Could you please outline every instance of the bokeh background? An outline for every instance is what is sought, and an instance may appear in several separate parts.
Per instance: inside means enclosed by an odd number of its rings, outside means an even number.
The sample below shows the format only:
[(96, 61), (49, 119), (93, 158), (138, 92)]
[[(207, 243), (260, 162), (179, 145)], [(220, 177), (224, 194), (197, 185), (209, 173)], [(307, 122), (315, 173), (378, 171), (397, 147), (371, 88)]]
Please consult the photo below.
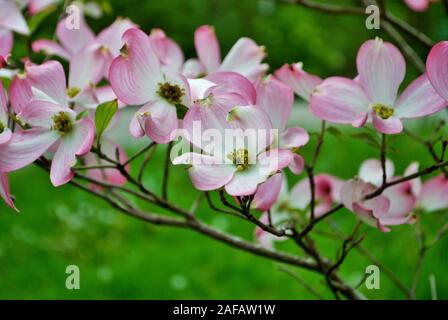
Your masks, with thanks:
[[(36, 166), (11, 174), (11, 186), (21, 212), (17, 215), (0, 203), (0, 298), (5, 299), (304, 299), (314, 298), (276, 263), (238, 251), (189, 231), (151, 226), (116, 212), (100, 201), (69, 185), (56, 189), (51, 186), (47, 174)], [(194, 57), (193, 31), (202, 24), (214, 25), (224, 55), (240, 36), (248, 36), (267, 48), (268, 56), (266, 60), (274, 70), (287, 62), (303, 61), (307, 70), (323, 77), (334, 75), (356, 76), (355, 59), (357, 50), (364, 41), (378, 35), (388, 39), (381, 31), (365, 29), (363, 17), (342, 15), (336, 16), (270, 0), (146, 0), (108, 0), (110, 10), (103, 18), (96, 20), (88, 18), (88, 22), (96, 32), (109, 25), (117, 16), (128, 17), (148, 32), (153, 28), (161, 28), (182, 46), (186, 57)], [(383, 234), (375, 229), (364, 227), (367, 237), (362, 245), (389, 268), (406, 284), (410, 285), (417, 260), (417, 243), (413, 225), (395, 227), (391, 233)], [(379, 157), (379, 151), (362, 141), (350, 137), (351, 129), (343, 128), (343, 138), (328, 135), (316, 170), (347, 179), (356, 175), (360, 163), (368, 157)], [(448, 25), (441, 3), (434, 4), (426, 13), (415, 13), (405, 7), (402, 0), (386, 1), (392, 12), (428, 34), (435, 40), (448, 39)], [(422, 299), (430, 299), (429, 275), (435, 276), (439, 298), (448, 298), (448, 239), (444, 239), (430, 251), (425, 262), (417, 294)], [(400, 174), (411, 161), (417, 160), (425, 167), (433, 162), (423, 147), (401, 136), (392, 138), (389, 156), (396, 164), (396, 171)], [(192, 187), (184, 168), (172, 168), (169, 197), (188, 209), (199, 194)], [(251, 240), (254, 231), (251, 225), (211, 211), (204, 204), (197, 213), (212, 225)], [(340, 272), (352, 284), (358, 284), (370, 262), (354, 251)], [(154, 190), (161, 190), (161, 163), (166, 150), (160, 146), (145, 174), (145, 183)], [(383, 274), (380, 290), (370, 291), (361, 286), (360, 290), (369, 297), (377, 299), (399, 299), (404, 297)], [(304, 126), (312, 133), (319, 130), (308, 114), (304, 103), (298, 100), (292, 123)], [(443, 113), (411, 124), (411, 130), (423, 137), (429, 136), (436, 123), (447, 115)], [(72, 264), (80, 266), (81, 290), (70, 291), (65, 288), (65, 268)], [(430, 235), (448, 219), (446, 211), (423, 216), (423, 227)], [(321, 277), (307, 271), (290, 269), (295, 272), (324, 296), (330, 298)], [(348, 233), (356, 222), (354, 216), (343, 209), (329, 221)], [(116, 128), (112, 134), (118, 137), (130, 154), (141, 145), (130, 138), (124, 124), (122, 128)], [(59, 15), (55, 12), (47, 18), (37, 31), (39, 37), (50, 38)], [(318, 244), (330, 258), (342, 243), (317, 236)], [(27, 39), (16, 36), (15, 57), (26, 56)], [(407, 83), (418, 75), (417, 71), (408, 63)], [(316, 140), (314, 136), (309, 145), (302, 150), (308, 160)], [(277, 247), (295, 253), (297, 248), (281, 242)], [(428, 51), (416, 44), (412, 45), (424, 59)], [(288, 176), (290, 186), (302, 179), (302, 176)], [(355, 4), (355, 1), (327, 1), (327, 3)], [(43, 56), (35, 55), (36, 62)]]

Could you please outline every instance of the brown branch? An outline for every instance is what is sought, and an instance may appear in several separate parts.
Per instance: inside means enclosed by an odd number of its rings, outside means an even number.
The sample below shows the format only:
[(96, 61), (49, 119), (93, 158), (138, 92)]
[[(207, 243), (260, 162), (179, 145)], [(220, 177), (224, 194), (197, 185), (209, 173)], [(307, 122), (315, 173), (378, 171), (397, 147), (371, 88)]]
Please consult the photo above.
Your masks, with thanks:
[(164, 171), (162, 187), (162, 198), (165, 200), (167, 200), (168, 196), (168, 183), (169, 177), (170, 159), (170, 155), (172, 148), (172, 142), (170, 142), (167, 146), (167, 148), (164, 166)]

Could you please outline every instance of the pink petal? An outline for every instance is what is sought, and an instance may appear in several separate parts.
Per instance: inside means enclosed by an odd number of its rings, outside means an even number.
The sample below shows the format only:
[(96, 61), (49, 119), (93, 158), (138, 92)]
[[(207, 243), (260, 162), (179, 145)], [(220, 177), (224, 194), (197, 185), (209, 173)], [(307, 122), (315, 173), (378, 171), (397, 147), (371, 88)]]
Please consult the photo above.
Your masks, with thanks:
[(45, 152), (59, 139), (59, 135), (54, 131), (50, 131), (43, 129), (32, 129), (30, 130), (15, 132), (9, 143), (0, 146), (0, 172), (9, 172), (17, 170), (31, 164)]
[(162, 65), (171, 70), (176, 72), (181, 71), (183, 64), (184, 60), (184, 56), (182, 51), (178, 44), (171, 39), (166, 36), (164, 32), (160, 29), (153, 29), (149, 37), (150, 42)]
[[(409, 182), (411, 182), (412, 194), (418, 198), (419, 197), (422, 190), (422, 182), (420, 176), (419, 178), (413, 179)], [(417, 162), (412, 162), (406, 169), (404, 175), (405, 176), (407, 176), (418, 172), (419, 167), (419, 163)]]
[(7, 57), (10, 53), (12, 49), (13, 45), (13, 36), (12, 32), (7, 29), (1, 28), (0, 29), (0, 56)]
[(60, 57), (66, 60), (70, 60), (71, 56), (72, 55), (68, 52), (61, 46), (57, 43), (53, 41), (44, 39), (39, 40), (35, 41), (32, 44), (32, 50), (35, 52), (43, 52), (47, 55), (55, 55)]
[(364, 91), (360, 85), (351, 79), (338, 77), (333, 77), (327, 79), (315, 89), (310, 101), (311, 112), (320, 119), (338, 123), (356, 123), (360, 118), (364, 118), (368, 110), (369, 103), (370, 103)]
[(221, 159), (205, 155), (194, 153), (187, 153), (173, 160), (173, 164), (177, 165), (181, 164), (190, 165), (189, 174), (193, 184), (198, 190), (205, 191), (214, 190), (222, 187), (231, 180), (236, 169), (233, 165), (222, 164), (222, 160)]
[(217, 72), (207, 76), (205, 79), (214, 83), (219, 87), (212, 89), (214, 95), (238, 95), (246, 102), (245, 105), (255, 105), (257, 100), (257, 93), (255, 88), (249, 80), (243, 76), (235, 72)]
[(8, 29), (24, 35), (29, 35), (29, 30), (26, 21), (23, 16), (18, 6), (15, 1), (1, 0), (0, 3), (0, 8), (2, 9), (0, 12), (0, 27)]
[(79, 28), (71, 28), (71, 21), (72, 17), (69, 16), (63, 19), (58, 23), (56, 31), (59, 40), (62, 44), (65, 49), (72, 55), (77, 53), (84, 47), (90, 44), (95, 40), (95, 36), (93, 32), (87, 24), (83, 15), (80, 15), (80, 23)]
[(101, 81), (104, 78), (108, 77), (109, 68), (113, 60), (112, 54), (95, 43), (86, 47), (72, 57), (70, 62), (69, 83), (69, 87), (83, 89), (93, 84), (94, 85)]
[(255, 193), (259, 184), (267, 180), (268, 176), (263, 173), (257, 166), (253, 166), (243, 171), (237, 171), (233, 176), (230, 182), (225, 185), (225, 189), (228, 194), (234, 196), (246, 196), (251, 195)]
[(0, 197), (3, 198), (3, 199), (8, 206), (15, 209), (15, 206), (10, 194), (8, 179), (7, 175), (5, 173), (1, 173), (0, 171)]
[(307, 208), (311, 201), (310, 184), (308, 179), (303, 179), (294, 185), (294, 186), (291, 190), (290, 197), (290, 201), (291, 207), (295, 208), (296, 209), (304, 210)]
[(131, 21), (129, 19), (117, 18), (114, 23), (100, 32), (96, 40), (100, 45), (108, 49), (111, 54), (115, 57), (119, 55), (121, 49), (124, 43), (122, 39), (125, 32), (130, 29), (137, 26)]
[(50, 175), (51, 182), (56, 187), (67, 183), (73, 178), (74, 174), (70, 168), (76, 164), (76, 156), (81, 156), (88, 153), (93, 143), (94, 133), (94, 126), (92, 121), (88, 118), (83, 118), (74, 128), (72, 132), (63, 137), (52, 161)]
[(429, 6), (429, 0), (404, 0), (408, 7), (415, 11), (420, 12), (422, 12), (427, 10)]
[(448, 196), (447, 198), (448, 190), (448, 180), (443, 176), (437, 176), (430, 179), (423, 184), (422, 191), (419, 198), (419, 203), (422, 208), (427, 212), (436, 211), (448, 208)]
[(149, 42), (148, 37), (143, 31), (133, 28), (124, 33), (123, 40), (126, 44), (125, 54), (118, 57), (114, 60), (110, 68), (109, 80), (118, 98), (125, 103), (131, 105), (142, 105), (155, 99), (158, 88), (158, 84), (162, 81), (161, 67), (157, 57), (153, 51)]
[(436, 92), (425, 74), (424, 74), (411, 83), (402, 94), (397, 102), (395, 109), (395, 116), (402, 118), (416, 118), (432, 114), (443, 109), (448, 105), (448, 101), (445, 100)]
[(403, 125), (400, 119), (394, 116), (391, 117), (387, 119), (383, 119), (379, 117), (375, 114), (373, 114), (372, 120), (374, 128), (378, 131), (385, 134), (397, 134), (403, 131)]
[(26, 65), (26, 78), (29, 82), (32, 88), (38, 89), (39, 93), (33, 92), (37, 96), (43, 95), (47, 97), (62, 106), (67, 106), (66, 85), (66, 80), (64, 70), (61, 64), (56, 61), (49, 61), (39, 65)]
[(259, 175), (265, 176), (264, 181), (270, 176), (274, 174), (278, 171), (283, 169), (289, 165), (292, 161), (293, 155), (289, 150), (281, 149), (271, 149), (265, 152), (258, 155), (256, 166), (258, 169)]
[(196, 59), (188, 59), (184, 64), (182, 70), (182, 74), (183, 74), (188, 78), (197, 78), (205, 74), (206, 74), (206, 70), (202, 63), (198, 60)]
[(218, 71), (230, 71), (237, 72), (249, 79), (249, 80), (254, 81), (260, 76), (264, 74), (269, 67), (265, 64), (261, 63), (266, 55), (264, 48), (259, 46), (252, 40), (248, 38), (240, 38), (235, 44), (224, 59)]
[(303, 100), (309, 101), (312, 93), (317, 86), (321, 84), (323, 80), (319, 77), (308, 73), (303, 70), (303, 64), (301, 63), (291, 64), (291, 67), (287, 64), (284, 65), (279, 69), (275, 71), (275, 76), (281, 81), (292, 88), (296, 94), (300, 96)]
[[(364, 182), (371, 183), (379, 187), (382, 183), (382, 168), (381, 161), (376, 159), (367, 159), (361, 164), (358, 175)], [(394, 165), (392, 161), (386, 158), (386, 177), (388, 182), (393, 176), (395, 169)]]
[(289, 128), (285, 131), (283, 133), (281, 137), (281, 141), (280, 146), (286, 148), (298, 148), (303, 146), (307, 144), (309, 140), (309, 136), (307, 132), (302, 128), (296, 127), (294, 128)]
[(251, 205), (251, 207), (261, 211), (266, 211), (270, 209), (274, 205), (278, 198), (282, 187), (284, 178), (283, 173), (276, 173), (265, 182), (259, 185), (258, 187)]
[(145, 131), (148, 136), (154, 141), (158, 143), (167, 143), (171, 141), (175, 138), (175, 132), (178, 127), (178, 121), (177, 117), (176, 108), (172, 105), (168, 103), (163, 100), (159, 100), (148, 107), (149, 114), (145, 121)]
[(270, 118), (272, 122), (273, 128), (278, 129), (281, 133), (284, 130), (290, 117), (294, 100), (294, 95), (292, 89), (272, 77), (268, 77), (265, 79), (258, 79), (255, 84), (257, 95), (256, 107), (262, 109)]
[(399, 87), (404, 78), (406, 68), (405, 61), (401, 53), (393, 44), (386, 42), (379, 38), (373, 40), (366, 41), (361, 47), (358, 52), (357, 61), (357, 65), (359, 76), (359, 80), (373, 102), (383, 104), (389, 106), (393, 105), (396, 99)]
[(448, 63), (447, 65), (448, 57), (448, 41), (442, 41), (435, 45), (431, 50), (428, 56), (426, 64), (427, 72), (428, 77), (436, 92), (443, 98), (448, 101)]
[(200, 61), (205, 67), (207, 73), (212, 73), (216, 71), (219, 67), (221, 63), (220, 47), (213, 27), (206, 25), (196, 28), (195, 35), (195, 45), (196, 51)]
[(14, 77), (11, 83), (9, 90), (9, 95), (12, 108), (15, 113), (20, 113), (33, 97), (33, 93), (29, 81), (20, 74)]
[(59, 0), (30, 0), (28, 6), (29, 13), (32, 15), (34, 15), (44, 10), (54, 4), (56, 4), (61, 1)]
[(302, 156), (299, 155), (295, 153), (292, 156), (291, 162), (289, 163), (288, 167), (291, 171), (293, 173), (296, 175), (302, 173), (305, 167), (305, 161)]
[(380, 218), (381, 224), (386, 225), (398, 225), (408, 223), (412, 218), (412, 211), (415, 207), (416, 203), (416, 197), (412, 193), (412, 185), (410, 181), (396, 185), (386, 189), (383, 194), (385, 196), (390, 199), (390, 207), (386, 215)]

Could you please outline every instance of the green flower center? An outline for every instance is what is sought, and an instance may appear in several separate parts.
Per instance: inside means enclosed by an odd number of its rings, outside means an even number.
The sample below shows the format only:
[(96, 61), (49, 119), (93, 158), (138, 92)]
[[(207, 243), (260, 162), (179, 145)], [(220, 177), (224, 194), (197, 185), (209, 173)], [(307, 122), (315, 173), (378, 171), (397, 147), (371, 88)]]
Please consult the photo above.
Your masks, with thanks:
[(249, 153), (247, 149), (239, 149), (230, 153), (227, 157), (236, 167), (238, 171), (242, 171), (247, 169), (249, 166)]
[(59, 132), (62, 136), (63, 135), (70, 132), (73, 128), (73, 124), (71, 119), (68, 113), (64, 112), (59, 112), (57, 115), (53, 116), (53, 124), (52, 129)]
[(389, 118), (394, 115), (394, 110), (392, 107), (386, 106), (382, 104), (375, 104), (373, 107), (374, 112), (381, 118), (385, 120)]
[(5, 126), (1, 121), (0, 123), (0, 134), (2, 134), (5, 130)]
[(168, 102), (176, 104), (181, 103), (181, 100), (184, 94), (184, 90), (177, 85), (174, 85), (167, 82), (163, 83), (159, 83), (159, 89), (157, 92), (160, 96), (168, 101)]

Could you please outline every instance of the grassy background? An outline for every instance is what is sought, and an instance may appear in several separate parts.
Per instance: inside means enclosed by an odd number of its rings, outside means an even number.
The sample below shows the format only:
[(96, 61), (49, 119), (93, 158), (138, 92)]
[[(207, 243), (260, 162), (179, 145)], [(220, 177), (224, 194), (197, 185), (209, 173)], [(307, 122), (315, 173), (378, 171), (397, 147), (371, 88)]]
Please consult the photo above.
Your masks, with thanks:
[[(0, 203), (0, 298), (7, 299), (21, 298), (74, 299), (78, 298), (113, 299), (289, 299), (314, 298), (288, 275), (281, 271), (276, 263), (238, 251), (189, 231), (154, 227), (115, 212), (102, 202), (69, 185), (56, 189), (50, 185), (48, 175), (39, 168), (31, 167), (11, 174), (12, 189), (21, 212), (17, 216)], [(365, 29), (363, 18), (327, 15), (296, 7), (276, 4), (267, 0), (217, 0), (121, 1), (113, 0), (113, 13), (98, 21), (88, 20), (96, 32), (109, 24), (117, 15), (129, 17), (147, 31), (154, 27), (161, 27), (184, 48), (186, 57), (194, 56), (193, 29), (202, 24), (214, 24), (224, 54), (240, 36), (249, 36), (267, 47), (268, 60), (273, 70), (286, 62), (304, 61), (306, 69), (324, 76), (337, 74), (355, 76), (355, 53), (363, 41), (379, 34)], [(384, 234), (367, 227), (362, 228), (368, 235), (363, 245), (407, 284), (411, 282), (417, 254), (417, 246), (413, 226), (395, 227), (392, 233)], [(359, 140), (347, 137), (340, 140), (328, 135), (317, 169), (347, 179), (355, 175), (361, 162), (368, 157), (378, 157), (378, 151)], [(430, 298), (428, 278), (433, 273), (436, 278), (439, 298), (448, 298), (448, 279), (445, 275), (448, 258), (447, 251), (448, 239), (444, 239), (429, 253), (418, 289), (418, 298)], [(400, 1), (387, 1), (395, 13), (423, 29), (435, 39), (447, 39), (448, 29), (440, 3), (424, 14), (416, 14), (404, 7)], [(400, 136), (392, 140), (397, 150), (389, 155), (400, 174), (412, 160), (419, 160), (423, 166), (431, 164), (431, 159), (422, 147)], [(187, 209), (199, 194), (192, 188), (184, 168), (173, 168), (169, 196)], [(202, 205), (198, 214), (216, 227), (252, 240), (253, 226), (213, 212)], [(369, 261), (355, 252), (349, 258), (341, 272), (353, 284), (359, 282)], [(145, 183), (154, 190), (161, 190), (161, 162), (165, 152), (160, 147), (146, 173)], [(381, 290), (369, 291), (361, 286), (361, 291), (370, 297), (379, 299), (403, 297), (383, 274), (381, 281)], [(65, 268), (72, 264), (79, 265), (81, 273), (81, 290), (71, 292), (65, 288)], [(352, 214), (343, 209), (330, 221), (348, 232), (356, 222)], [(306, 271), (294, 270), (326, 297), (331, 298), (320, 277)], [(423, 225), (431, 233), (447, 219), (445, 212), (424, 216)], [(411, 130), (427, 137), (439, 116), (418, 122)], [(318, 244), (330, 258), (341, 242), (317, 237)], [(306, 127), (312, 132), (318, 131), (298, 104), (296, 108), (299, 113), (292, 121)], [(123, 128), (113, 133), (119, 136), (130, 153), (138, 149), (138, 144), (132, 141)], [(43, 37), (49, 37), (57, 15), (53, 14), (37, 32)], [(17, 37), (15, 56), (25, 55), (26, 40)], [(309, 160), (315, 140), (302, 150)], [(278, 247), (295, 253), (295, 248), (282, 242)], [(305, 176), (288, 177), (291, 185)], [(407, 82), (417, 74), (409, 67)], [(416, 46), (418, 51), (425, 55), (423, 49)]]

